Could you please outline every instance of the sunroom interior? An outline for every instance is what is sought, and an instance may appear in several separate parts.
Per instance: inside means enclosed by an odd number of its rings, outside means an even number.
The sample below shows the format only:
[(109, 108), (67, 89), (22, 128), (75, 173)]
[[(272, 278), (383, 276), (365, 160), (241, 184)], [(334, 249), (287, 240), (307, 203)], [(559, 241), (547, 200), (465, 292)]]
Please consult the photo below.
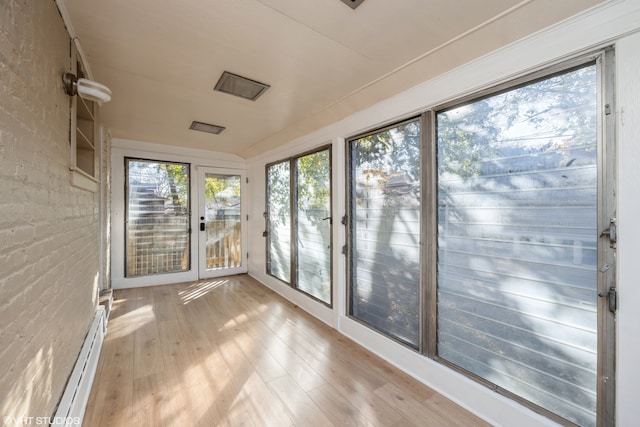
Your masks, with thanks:
[[(6, 0), (0, 6), (0, 362), (0, 410), (4, 424), (103, 425), (151, 424), (248, 425), (522, 425), (634, 426), (640, 414), (633, 390), (640, 377), (640, 314), (633, 308), (640, 300), (634, 253), (640, 253), (639, 143), (640, 123), (640, 4), (635, 0), (434, 0), (297, 2), (290, 0), (195, 0), (190, 2), (59, 0), (29, 2)], [(232, 340), (261, 379), (257, 394), (241, 386), (234, 396), (201, 393), (176, 405), (167, 391), (155, 395), (156, 372), (175, 375), (165, 359), (216, 348), (216, 340)], [(130, 375), (121, 360), (140, 367), (133, 382), (149, 393), (119, 413), (121, 377)], [(241, 349), (245, 331), (269, 353), (269, 335), (280, 344), (291, 334), (287, 354), (273, 350), (266, 356), (277, 371), (263, 371), (265, 360), (253, 349)], [(201, 415), (184, 418), (161, 415), (177, 406), (204, 408)], [(359, 387), (349, 387), (337, 377), (367, 372)], [(383, 417), (365, 397), (369, 394), (391, 409)], [(163, 330), (183, 346), (159, 346)], [(180, 337), (192, 330), (206, 343), (202, 346)], [(307, 369), (318, 375), (314, 383), (293, 375)], [(410, 405), (419, 395), (432, 412)], [(213, 370), (234, 384), (234, 369), (217, 372)], [(314, 362), (339, 359), (322, 371)], [(134, 351), (134, 337), (148, 340)], [(394, 384), (365, 392), (384, 380)], [(155, 336), (143, 335), (151, 323)]]

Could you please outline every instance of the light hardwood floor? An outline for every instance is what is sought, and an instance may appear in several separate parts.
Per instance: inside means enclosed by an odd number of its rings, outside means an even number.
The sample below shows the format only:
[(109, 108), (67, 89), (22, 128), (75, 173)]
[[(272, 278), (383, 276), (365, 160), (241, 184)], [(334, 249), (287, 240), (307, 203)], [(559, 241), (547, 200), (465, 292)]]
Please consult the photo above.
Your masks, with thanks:
[(117, 291), (99, 364), (84, 420), (84, 426), (341, 426), (482, 426), (486, 423), (315, 319), (246, 275), (190, 283)]

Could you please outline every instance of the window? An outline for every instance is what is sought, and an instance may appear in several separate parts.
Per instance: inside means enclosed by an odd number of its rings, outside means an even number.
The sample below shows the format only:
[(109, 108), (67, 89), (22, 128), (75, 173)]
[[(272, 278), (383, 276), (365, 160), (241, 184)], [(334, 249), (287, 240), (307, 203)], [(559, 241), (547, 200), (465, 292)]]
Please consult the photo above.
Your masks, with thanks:
[(330, 153), (328, 149), (295, 158), (296, 179), (295, 184), (295, 211), (296, 261), (297, 288), (328, 304), (331, 302), (331, 201), (330, 197), (331, 183)]
[[(72, 185), (95, 192), (98, 190), (98, 172), (97, 151), (100, 145), (100, 140), (97, 123), (98, 106), (95, 102), (84, 99), (79, 96), (70, 97), (72, 114), (70, 138), (71, 142), (71, 179)], [(78, 78), (86, 78), (86, 72), (81, 58), (73, 48), (76, 67), (75, 73)]]
[(332, 228), (331, 207), (331, 148), (324, 148), (317, 151), (297, 156), (288, 160), (268, 165), (266, 169), (267, 191), (266, 221), (267, 225), (267, 273), (291, 285), (297, 289), (330, 306), (332, 294), (331, 232)]
[[(203, 259), (201, 269), (208, 272), (230, 270), (240, 268), (243, 262), (242, 257), (241, 183), (241, 176), (209, 172), (200, 167), (201, 177), (204, 187), (204, 191), (201, 195), (201, 204), (200, 208), (204, 214), (200, 222), (205, 227), (199, 241)], [(201, 270), (200, 277), (204, 275)]]
[(266, 210), (267, 226), (267, 273), (287, 283), (291, 283), (291, 187), (290, 162), (286, 161), (267, 166), (267, 192), (266, 196), (267, 204)]
[(438, 356), (501, 388), (580, 425), (596, 425), (598, 330), (598, 111), (597, 68), (595, 62), (585, 66), (436, 112), (438, 249), (437, 256), (437, 352)]
[(615, 425), (615, 240), (605, 230), (615, 222), (615, 151), (613, 105), (613, 50), (608, 50), (554, 67), (429, 111), (421, 116), (355, 137), (347, 140), (348, 164), (348, 315), (373, 329), (467, 375), (557, 421), (585, 426)]
[(419, 119), (415, 119), (349, 140), (349, 182), (350, 202), (349, 206), (350, 232), (349, 315), (373, 328), (417, 349), (420, 342), (420, 215), (420, 156), (421, 134)]
[(134, 277), (147, 275), (188, 271), (190, 267), (190, 204), (189, 195), (190, 177), (188, 164), (132, 159), (126, 158), (125, 162), (126, 174), (126, 254), (125, 277)]

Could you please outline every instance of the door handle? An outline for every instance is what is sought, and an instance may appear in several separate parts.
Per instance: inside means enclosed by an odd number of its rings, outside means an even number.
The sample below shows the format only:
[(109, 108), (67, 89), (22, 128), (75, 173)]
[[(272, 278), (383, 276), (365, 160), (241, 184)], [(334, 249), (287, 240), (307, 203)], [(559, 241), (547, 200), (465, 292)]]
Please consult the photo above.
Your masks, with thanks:
[(202, 222), (200, 224), (200, 231), (205, 231), (205, 224), (206, 223)]

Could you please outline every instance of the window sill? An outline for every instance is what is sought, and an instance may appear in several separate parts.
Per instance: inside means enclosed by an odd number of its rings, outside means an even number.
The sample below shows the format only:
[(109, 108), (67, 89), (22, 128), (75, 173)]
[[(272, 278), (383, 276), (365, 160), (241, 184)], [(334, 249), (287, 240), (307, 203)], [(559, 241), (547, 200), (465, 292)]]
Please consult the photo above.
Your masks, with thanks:
[(70, 171), (71, 173), (71, 185), (78, 188), (88, 191), (96, 193), (99, 188), (99, 181), (85, 172), (80, 169), (76, 167), (72, 167)]

